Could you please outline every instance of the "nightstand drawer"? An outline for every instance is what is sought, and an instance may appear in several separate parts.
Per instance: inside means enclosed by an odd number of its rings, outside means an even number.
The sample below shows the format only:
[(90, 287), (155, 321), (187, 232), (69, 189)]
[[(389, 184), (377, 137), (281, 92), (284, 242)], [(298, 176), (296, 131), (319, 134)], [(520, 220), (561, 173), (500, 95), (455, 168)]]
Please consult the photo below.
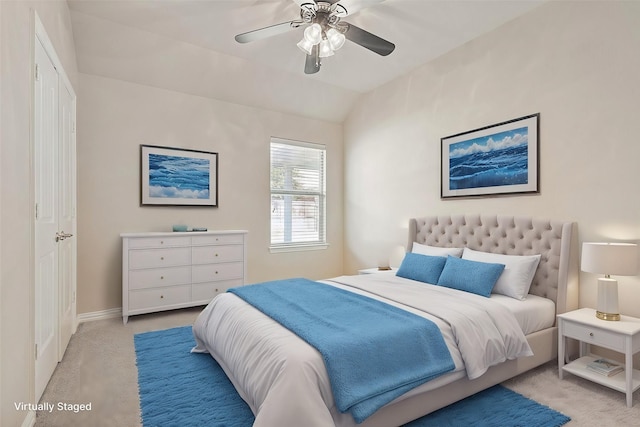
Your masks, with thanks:
[(586, 325), (582, 325), (570, 322), (571, 321), (564, 321), (564, 336), (576, 339), (586, 343), (602, 346), (616, 351), (624, 352), (625, 348), (625, 339), (623, 335)]

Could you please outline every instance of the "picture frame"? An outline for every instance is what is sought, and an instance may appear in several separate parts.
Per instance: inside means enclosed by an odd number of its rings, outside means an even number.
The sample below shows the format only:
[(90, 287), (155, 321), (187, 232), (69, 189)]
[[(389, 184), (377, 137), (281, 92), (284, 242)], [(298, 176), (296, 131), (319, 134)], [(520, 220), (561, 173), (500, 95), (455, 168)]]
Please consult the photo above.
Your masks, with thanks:
[(539, 193), (539, 113), (526, 116), (441, 138), (441, 199), (465, 197), (534, 193)]
[(140, 145), (141, 159), (141, 205), (171, 206), (199, 206), (218, 207), (218, 153), (197, 150), (147, 145)]

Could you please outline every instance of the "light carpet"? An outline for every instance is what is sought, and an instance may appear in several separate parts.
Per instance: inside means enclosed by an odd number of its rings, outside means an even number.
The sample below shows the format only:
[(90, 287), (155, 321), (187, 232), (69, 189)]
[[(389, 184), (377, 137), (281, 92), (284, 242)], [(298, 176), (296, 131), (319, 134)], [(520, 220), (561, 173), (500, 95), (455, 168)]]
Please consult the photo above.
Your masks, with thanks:
[[(251, 427), (254, 418), (250, 409), (237, 393), (223, 371), (213, 358), (206, 354), (190, 353), (191, 348), (195, 345), (191, 326), (174, 328), (134, 335), (142, 418), (144, 427), (198, 426), (231, 427)], [(505, 427), (518, 426), (559, 427), (568, 422), (571, 418), (501, 386), (496, 386), (407, 424), (406, 427), (457, 426)]]

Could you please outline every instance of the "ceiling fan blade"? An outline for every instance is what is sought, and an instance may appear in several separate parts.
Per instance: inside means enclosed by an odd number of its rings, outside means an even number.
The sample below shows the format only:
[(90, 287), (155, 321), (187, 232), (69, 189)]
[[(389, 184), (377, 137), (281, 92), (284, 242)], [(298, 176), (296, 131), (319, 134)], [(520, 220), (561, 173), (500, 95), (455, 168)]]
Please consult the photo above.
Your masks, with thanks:
[(382, 56), (386, 56), (393, 52), (395, 48), (394, 44), (360, 28), (352, 24), (348, 24), (348, 29), (345, 34), (345, 38), (368, 49)]
[(306, 55), (305, 68), (304, 70), (305, 74), (312, 74), (317, 73), (320, 69), (319, 46), (315, 45), (312, 49), (312, 53), (310, 55)]
[(304, 22), (297, 20), (286, 22), (239, 34), (235, 36), (235, 40), (240, 43), (246, 43), (266, 38), (287, 32), (292, 29), (298, 28)]

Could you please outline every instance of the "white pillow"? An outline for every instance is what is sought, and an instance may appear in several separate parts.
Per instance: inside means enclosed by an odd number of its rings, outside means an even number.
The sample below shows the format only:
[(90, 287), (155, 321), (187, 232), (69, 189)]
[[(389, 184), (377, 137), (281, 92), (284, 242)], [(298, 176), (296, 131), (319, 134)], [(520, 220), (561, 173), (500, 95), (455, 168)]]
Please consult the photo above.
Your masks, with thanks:
[(433, 256), (440, 256), (445, 258), (449, 255), (460, 258), (463, 252), (463, 248), (450, 248), (429, 246), (415, 242), (413, 242), (412, 253)]
[(462, 255), (462, 259), (484, 262), (504, 264), (505, 268), (494, 287), (492, 293), (505, 295), (522, 301), (527, 295), (540, 260), (541, 255), (520, 256), (496, 254), (471, 250), (466, 247)]

